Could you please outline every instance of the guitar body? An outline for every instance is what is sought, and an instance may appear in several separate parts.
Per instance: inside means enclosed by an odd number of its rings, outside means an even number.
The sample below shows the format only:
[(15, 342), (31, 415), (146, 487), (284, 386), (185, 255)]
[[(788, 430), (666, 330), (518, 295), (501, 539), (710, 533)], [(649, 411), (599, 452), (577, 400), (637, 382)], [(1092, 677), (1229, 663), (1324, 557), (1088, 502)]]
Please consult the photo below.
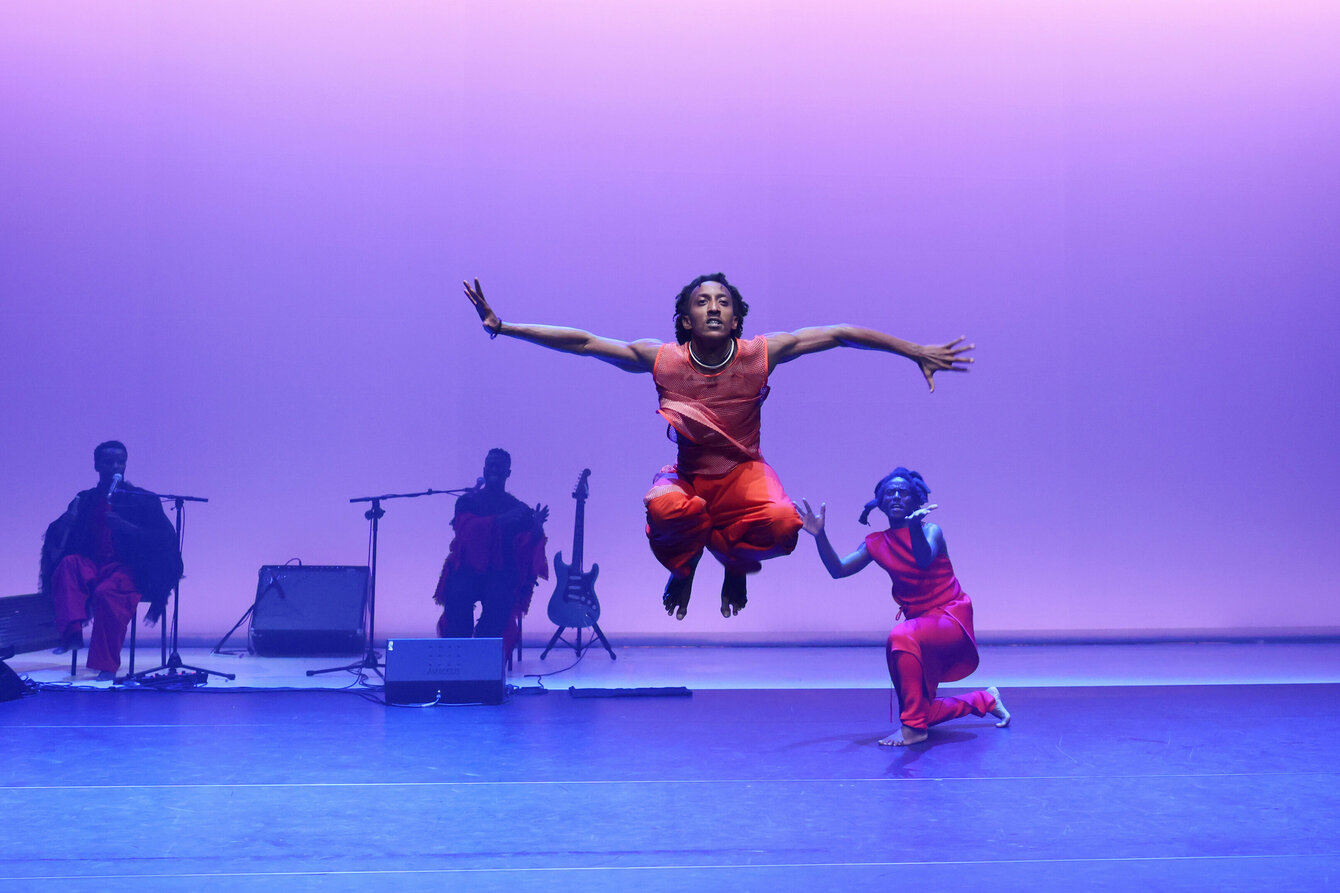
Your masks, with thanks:
[(574, 530), (573, 561), (569, 564), (563, 561), (561, 552), (555, 555), (556, 587), (548, 605), (548, 618), (558, 627), (579, 629), (593, 627), (600, 615), (600, 607), (594, 589), (594, 583), (598, 573), (598, 565), (592, 565), (590, 571), (582, 572), (582, 559), (584, 532), (584, 504), (589, 492), (587, 481), (591, 472), (586, 468), (581, 474), (572, 496), (577, 501)]
[(589, 571), (583, 572), (564, 562), (560, 551), (555, 557), (556, 587), (548, 605), (548, 617), (556, 626), (571, 628), (588, 628), (598, 621), (600, 614), (600, 606), (594, 590), (594, 584), (599, 572), (598, 564), (592, 565)]

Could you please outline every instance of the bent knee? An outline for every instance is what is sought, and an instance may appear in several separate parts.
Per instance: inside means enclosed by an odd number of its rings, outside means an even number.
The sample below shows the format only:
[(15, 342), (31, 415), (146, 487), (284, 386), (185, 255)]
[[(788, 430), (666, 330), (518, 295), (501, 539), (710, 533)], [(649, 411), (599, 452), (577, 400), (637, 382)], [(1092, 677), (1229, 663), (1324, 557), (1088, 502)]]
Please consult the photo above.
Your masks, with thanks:
[(906, 654), (919, 661), (921, 654), (921, 644), (914, 632), (905, 623), (893, 628), (889, 635), (885, 646), (891, 660), (898, 653)]
[(706, 504), (701, 498), (689, 495), (673, 485), (657, 487), (648, 493), (644, 499), (648, 519), (653, 525), (684, 521), (686, 519), (699, 519), (706, 520)]
[(658, 483), (649, 490), (644, 496), (644, 505), (650, 509), (653, 502), (663, 497), (677, 495), (684, 496), (683, 492), (674, 483)]
[(761, 523), (754, 525), (746, 536), (746, 540), (757, 538), (766, 538), (770, 543), (785, 546), (789, 544), (791, 548), (795, 546), (802, 523), (794, 507), (789, 505), (771, 505)]

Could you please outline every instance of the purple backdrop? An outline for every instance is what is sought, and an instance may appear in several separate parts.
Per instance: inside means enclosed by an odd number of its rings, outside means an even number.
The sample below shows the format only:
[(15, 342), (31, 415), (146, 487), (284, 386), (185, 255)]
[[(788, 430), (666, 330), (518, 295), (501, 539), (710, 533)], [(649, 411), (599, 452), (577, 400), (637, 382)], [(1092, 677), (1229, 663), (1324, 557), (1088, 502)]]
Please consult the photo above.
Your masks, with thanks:
[[(1340, 290), (1340, 6), (1330, 2), (933, 4), (728, 2), (610, 3), (46, 3), (7, 8), (0, 29), (0, 269), (8, 503), (0, 546), (0, 592), (33, 590), (41, 530), (92, 477), (90, 447), (108, 437), (129, 443), (131, 481), (212, 499), (190, 512), (183, 631), (220, 633), (249, 605), (261, 563), (364, 563), (366, 525), (349, 496), (471, 484), (492, 445), (514, 454), (513, 493), (551, 504), (550, 550), (571, 551), (572, 485), (582, 466), (592, 467), (586, 557), (598, 563), (607, 632), (792, 638), (881, 633), (892, 619), (886, 581), (874, 570), (839, 584), (826, 579), (809, 540), (753, 580), (750, 610), (728, 623), (714, 609), (720, 570), (704, 566), (690, 619), (675, 625), (658, 610), (663, 575), (644, 545), (641, 498), (653, 471), (673, 458), (647, 377), (482, 334), (456, 283), (479, 275), (504, 319), (576, 325), (618, 338), (670, 337), (671, 297), (695, 273), (725, 269), (752, 303), (751, 333), (845, 320), (927, 342), (966, 334), (980, 346), (971, 376), (944, 376), (932, 397), (906, 360), (840, 350), (780, 368), (765, 412), (764, 449), (794, 496), (828, 501), (834, 543), (853, 548), (864, 531), (854, 521), (875, 480), (896, 463), (922, 469), (983, 632), (1337, 626), (1337, 340)], [(428, 599), (449, 537), (449, 498), (391, 504), (383, 526), (379, 629), (426, 635), (436, 615)]]

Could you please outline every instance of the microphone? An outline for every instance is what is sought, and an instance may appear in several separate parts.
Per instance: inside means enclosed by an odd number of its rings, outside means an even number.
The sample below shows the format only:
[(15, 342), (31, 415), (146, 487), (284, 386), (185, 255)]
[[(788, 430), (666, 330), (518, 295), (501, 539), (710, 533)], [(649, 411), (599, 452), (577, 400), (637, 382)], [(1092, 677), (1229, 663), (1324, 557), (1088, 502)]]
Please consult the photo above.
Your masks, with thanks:
[(108, 502), (110, 502), (119, 485), (123, 482), (123, 477), (119, 472), (113, 475), (107, 495)]

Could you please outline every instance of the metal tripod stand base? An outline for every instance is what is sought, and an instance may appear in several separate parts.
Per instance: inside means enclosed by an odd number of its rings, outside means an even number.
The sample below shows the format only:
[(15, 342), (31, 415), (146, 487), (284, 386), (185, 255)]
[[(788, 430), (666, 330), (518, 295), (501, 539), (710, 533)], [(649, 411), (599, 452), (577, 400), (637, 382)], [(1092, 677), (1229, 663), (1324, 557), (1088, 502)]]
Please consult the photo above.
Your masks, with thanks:
[(166, 671), (166, 676), (186, 675), (185, 671), (207, 677), (211, 675), (219, 676), (232, 681), (236, 679), (235, 674), (227, 673), (184, 664), (178, 652), (174, 650), (169, 656), (167, 662), (161, 666), (128, 675), (117, 681), (122, 682), (133, 680), (144, 682), (148, 676)]
[(593, 621), (590, 625), (595, 637), (589, 639), (583, 645), (582, 638), (582, 627), (574, 627), (576, 634), (575, 641), (570, 641), (562, 636), (569, 627), (559, 627), (551, 638), (539, 658), (544, 660), (550, 651), (560, 642), (572, 648), (578, 658), (582, 657), (586, 651), (598, 641), (608, 653), (612, 660), (617, 660), (617, 657), (604, 634), (597, 623)]
[(370, 670), (385, 679), (382, 669), (385, 665), (375, 650), (370, 649), (361, 659), (349, 664), (335, 667), (305, 671), (308, 677), (343, 671), (364, 670)]

